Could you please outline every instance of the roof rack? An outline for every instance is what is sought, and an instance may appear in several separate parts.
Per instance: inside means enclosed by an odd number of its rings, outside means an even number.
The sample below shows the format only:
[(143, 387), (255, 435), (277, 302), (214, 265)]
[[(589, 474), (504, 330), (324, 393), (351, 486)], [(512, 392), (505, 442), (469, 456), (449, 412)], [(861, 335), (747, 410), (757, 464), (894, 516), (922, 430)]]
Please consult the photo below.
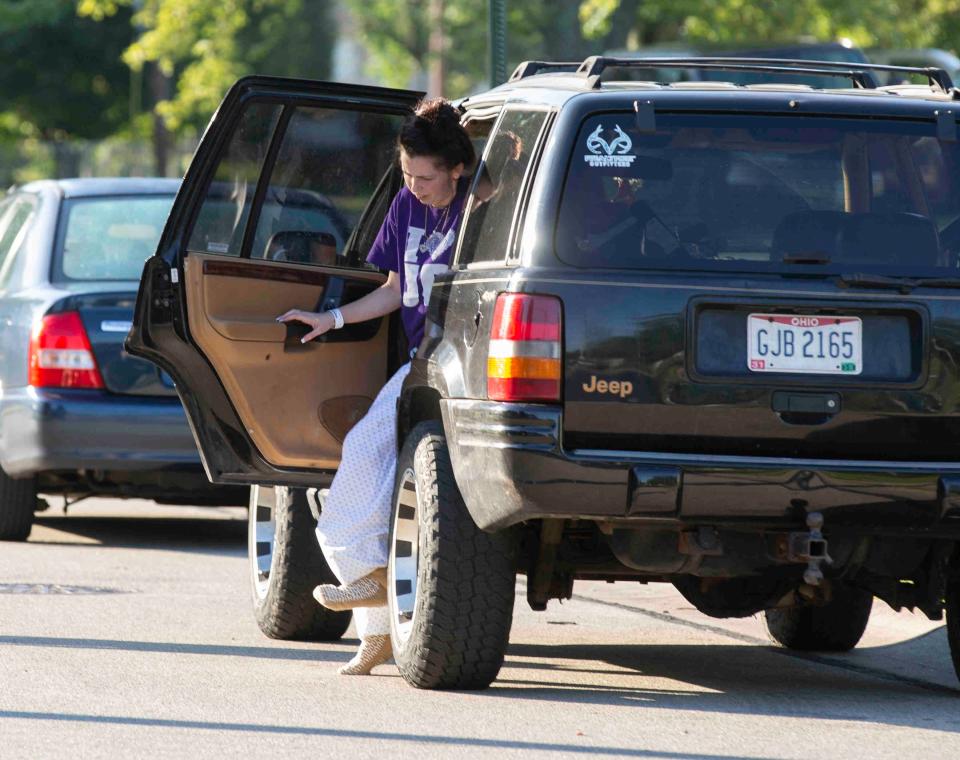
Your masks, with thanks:
[(948, 73), (944, 69), (929, 67), (924, 68), (860, 63), (789, 59), (761, 58), (707, 57), (622, 58), (617, 57), (593, 56), (584, 60), (575, 72), (585, 77), (590, 88), (599, 87), (600, 76), (606, 68), (615, 67), (638, 68), (666, 68), (741, 71), (764, 73), (810, 74), (851, 78), (855, 87), (866, 89), (876, 89), (879, 85), (872, 72), (897, 72), (926, 76), (931, 86), (957, 98), (957, 91)]
[(509, 78), (510, 82), (518, 80), (541, 73), (552, 72), (577, 72), (582, 63), (578, 62), (554, 62), (546, 61), (533, 60), (522, 62), (518, 65)]

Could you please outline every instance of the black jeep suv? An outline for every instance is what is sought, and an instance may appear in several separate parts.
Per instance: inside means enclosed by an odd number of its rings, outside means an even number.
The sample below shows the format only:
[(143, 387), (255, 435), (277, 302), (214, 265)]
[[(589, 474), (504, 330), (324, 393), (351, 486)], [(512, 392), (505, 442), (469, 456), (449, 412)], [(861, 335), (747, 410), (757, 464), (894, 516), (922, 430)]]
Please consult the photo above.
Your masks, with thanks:
[[(923, 69), (928, 85), (877, 87), (877, 66), (809, 61), (701, 59), (655, 61), (656, 66), (763, 75), (763, 84), (633, 82), (623, 71), (652, 63), (592, 57), (581, 64), (527, 62), (504, 85), (461, 102), (463, 121), (482, 154), (451, 269), (434, 275), (427, 331), (400, 399), (399, 455), (390, 543), (390, 603), (397, 665), (408, 682), (421, 687), (482, 688), (495, 678), (507, 647), (518, 571), (533, 609), (570, 595), (576, 579), (669, 582), (708, 616), (747, 616), (763, 610), (772, 636), (788, 648), (846, 650), (858, 643), (876, 595), (896, 609), (916, 607), (935, 620), (945, 611), (954, 665), (960, 667), (960, 154), (957, 139), (958, 92), (943, 71)], [(212, 481), (252, 484), (250, 549), (257, 620), (272, 637), (340, 637), (350, 618), (315, 607), (309, 589), (328, 574), (311, 533), (322, 490), (336, 469), (342, 438), (407, 352), (394, 318), (352, 325), (305, 347), (274, 318), (288, 308), (329, 308), (365, 294), (385, 279), (363, 260), (398, 184), (393, 145), (399, 125), (420, 93), (257, 77), (238, 81), (211, 122), (172, 211), (157, 253), (146, 265), (128, 350), (156, 362), (175, 379)], [(274, 252), (291, 235), (329, 245), (330, 231), (310, 228), (295, 206), (305, 191), (324, 197), (351, 226), (322, 264), (278, 259)], [(812, 89), (792, 77), (837, 77), (837, 89)]]

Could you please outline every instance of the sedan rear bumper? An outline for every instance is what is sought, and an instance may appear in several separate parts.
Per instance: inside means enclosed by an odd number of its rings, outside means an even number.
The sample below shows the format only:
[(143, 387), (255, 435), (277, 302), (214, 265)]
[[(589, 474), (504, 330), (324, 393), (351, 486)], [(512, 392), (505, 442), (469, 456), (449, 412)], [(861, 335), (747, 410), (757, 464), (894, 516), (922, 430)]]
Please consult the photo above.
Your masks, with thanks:
[(98, 390), (46, 389), (25, 387), (5, 390), (0, 401), (0, 464), (10, 476), (23, 477), (42, 472), (90, 470), (105, 471), (145, 471), (172, 468), (201, 469), (200, 459), (179, 398), (121, 396)]
[(960, 535), (960, 464), (953, 462), (874, 462), (687, 455), (654, 452), (565, 450), (562, 445), (562, 408), (553, 406), (466, 400), (444, 400), (441, 406), (454, 472), (471, 516), (482, 529), (497, 529), (531, 519), (556, 518), (598, 520), (628, 525), (803, 526), (808, 512), (821, 512), (829, 528), (852, 528), (858, 532)]

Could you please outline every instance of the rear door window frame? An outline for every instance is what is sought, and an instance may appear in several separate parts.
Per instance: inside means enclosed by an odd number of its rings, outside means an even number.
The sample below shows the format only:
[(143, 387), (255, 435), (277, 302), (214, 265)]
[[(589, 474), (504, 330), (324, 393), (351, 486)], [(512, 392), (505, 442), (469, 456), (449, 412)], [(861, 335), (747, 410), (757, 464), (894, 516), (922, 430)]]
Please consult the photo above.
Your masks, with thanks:
[[(371, 104), (356, 104), (340, 102), (334, 99), (305, 94), (295, 99), (277, 99), (256, 95), (245, 99), (240, 107), (246, 109), (255, 104), (275, 104), (282, 107), (271, 135), (269, 145), (260, 166), (250, 210), (245, 222), (239, 255), (197, 250), (189, 246), (199, 216), (219, 166), (219, 160), (211, 164), (198, 192), (205, 199), (197, 204), (185, 228), (178, 256), (181, 262), (192, 252), (207, 255), (220, 255), (226, 258), (256, 261), (264, 260), (252, 257), (252, 249), (265, 198), (290, 121), (298, 109), (311, 108), (327, 108), (331, 110), (402, 116), (403, 112), (399, 109)], [(361, 225), (382, 224), (383, 218), (375, 220), (362, 213), (356, 227), (346, 238), (343, 254), (350, 261), (354, 261), (352, 245), (356, 239), (364, 236), (356, 234)], [(359, 266), (332, 264), (328, 267), (352, 271), (359, 269), (363, 271), (373, 271), (365, 265), (366, 251), (359, 254)], [(371, 191), (368, 203), (376, 196), (380, 188), (380, 184)], [(235, 134), (234, 128), (224, 138), (229, 142)]]
[[(507, 103), (501, 109), (486, 141), (482, 157), (480, 157), (469, 189), (464, 218), (461, 222), (456, 248), (451, 265), (451, 269), (468, 270), (500, 269), (511, 263), (517, 263), (519, 259), (519, 238), (533, 179), (540, 161), (544, 144), (552, 126), (557, 108), (548, 105), (521, 103)], [(474, 210), (473, 195), (482, 174), (482, 170), (504, 119), (509, 113), (518, 111), (527, 112), (544, 112), (545, 116), (531, 147), (531, 157), (524, 168), (511, 221), (503, 258), (489, 260), (463, 262), (464, 231), (469, 223)]]

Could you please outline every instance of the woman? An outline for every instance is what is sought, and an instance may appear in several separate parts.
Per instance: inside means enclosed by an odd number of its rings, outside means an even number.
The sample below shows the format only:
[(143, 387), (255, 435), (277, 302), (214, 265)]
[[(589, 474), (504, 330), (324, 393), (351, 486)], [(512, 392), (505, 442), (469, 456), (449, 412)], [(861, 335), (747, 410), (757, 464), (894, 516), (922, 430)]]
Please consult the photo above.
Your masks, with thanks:
[[(402, 127), (398, 140), (398, 154), (405, 185), (394, 199), (366, 261), (389, 271), (387, 282), (377, 290), (339, 309), (319, 313), (291, 310), (277, 319), (284, 321), (298, 320), (312, 327), (304, 342), (345, 325), (383, 316), (399, 309), (410, 347), (415, 350), (423, 336), (426, 311), (434, 276), (449, 266), (466, 193), (465, 171), (473, 166), (475, 155), (470, 139), (460, 124), (457, 111), (443, 99), (424, 100)], [(396, 402), (410, 363), (406, 363), (386, 384), (363, 419), (351, 430), (344, 441), (341, 464), (331, 486), (317, 528), (318, 541), (341, 586), (319, 585), (313, 593), (319, 602), (332, 610), (356, 609), (355, 618), (361, 641), (356, 657), (338, 671), (345, 675), (365, 675), (392, 656), (386, 598), (387, 540), (396, 465)]]

